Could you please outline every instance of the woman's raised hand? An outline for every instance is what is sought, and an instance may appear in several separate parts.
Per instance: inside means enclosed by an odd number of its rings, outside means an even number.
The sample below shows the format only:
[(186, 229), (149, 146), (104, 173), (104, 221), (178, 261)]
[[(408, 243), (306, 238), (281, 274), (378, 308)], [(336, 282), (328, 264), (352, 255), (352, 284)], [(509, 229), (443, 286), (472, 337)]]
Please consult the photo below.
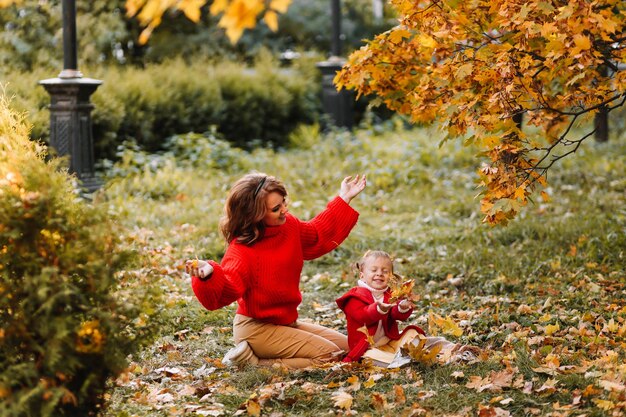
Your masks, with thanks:
[(366, 184), (366, 176), (358, 174), (354, 176), (349, 176), (344, 179), (341, 184), (339, 195), (346, 203), (350, 204), (351, 200), (357, 195), (365, 188)]

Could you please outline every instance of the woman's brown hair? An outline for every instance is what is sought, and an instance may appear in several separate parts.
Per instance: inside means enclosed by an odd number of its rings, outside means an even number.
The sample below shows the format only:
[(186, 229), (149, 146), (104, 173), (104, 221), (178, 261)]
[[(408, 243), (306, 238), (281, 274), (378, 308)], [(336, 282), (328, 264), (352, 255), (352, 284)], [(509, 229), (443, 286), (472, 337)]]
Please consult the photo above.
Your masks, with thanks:
[(269, 193), (276, 192), (286, 198), (287, 192), (282, 182), (274, 177), (261, 173), (252, 173), (246, 175), (237, 181), (231, 189), (227, 198), (224, 209), (224, 215), (220, 222), (220, 230), (228, 243), (234, 239), (246, 245), (251, 245), (263, 237), (265, 230), (263, 219), (266, 213), (266, 198)]

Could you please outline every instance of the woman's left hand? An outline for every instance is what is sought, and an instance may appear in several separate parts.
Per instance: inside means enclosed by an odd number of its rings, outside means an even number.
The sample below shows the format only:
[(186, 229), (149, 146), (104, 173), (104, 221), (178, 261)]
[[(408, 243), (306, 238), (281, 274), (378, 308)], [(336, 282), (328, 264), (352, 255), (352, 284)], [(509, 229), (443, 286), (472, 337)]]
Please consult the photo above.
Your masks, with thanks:
[(350, 204), (351, 200), (357, 195), (365, 188), (366, 184), (366, 176), (357, 174), (356, 176), (348, 176), (342, 181), (340, 190), (339, 195), (346, 203)]

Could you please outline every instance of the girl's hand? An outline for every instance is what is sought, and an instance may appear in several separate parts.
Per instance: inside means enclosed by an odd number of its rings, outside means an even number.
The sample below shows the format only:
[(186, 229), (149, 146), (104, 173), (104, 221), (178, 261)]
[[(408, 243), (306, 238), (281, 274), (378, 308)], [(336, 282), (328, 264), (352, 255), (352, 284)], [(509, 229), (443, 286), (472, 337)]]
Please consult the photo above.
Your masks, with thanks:
[(187, 260), (185, 263), (185, 271), (192, 276), (195, 276), (201, 279), (205, 279), (209, 277), (213, 272), (213, 266), (206, 261), (199, 260)]
[(346, 203), (350, 204), (351, 200), (357, 195), (365, 188), (366, 184), (366, 175), (360, 176), (358, 173), (355, 177), (349, 176), (344, 179), (341, 184), (339, 195)]
[(378, 311), (382, 314), (386, 314), (389, 313), (389, 312), (394, 305), (395, 304), (389, 304), (382, 302), (378, 301), (376, 302)]
[(407, 299), (402, 299), (398, 304), (399, 309), (400, 309), (403, 311), (407, 311), (414, 308), (414, 303), (411, 301)]

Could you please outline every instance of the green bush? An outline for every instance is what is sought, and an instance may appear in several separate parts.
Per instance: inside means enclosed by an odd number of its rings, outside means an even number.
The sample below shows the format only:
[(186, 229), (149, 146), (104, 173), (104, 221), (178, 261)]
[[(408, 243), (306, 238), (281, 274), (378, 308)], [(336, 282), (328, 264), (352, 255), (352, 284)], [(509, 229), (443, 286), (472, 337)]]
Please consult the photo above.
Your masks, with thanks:
[(138, 273), (121, 270), (132, 265), (136, 258), (132, 252), (122, 249), (119, 230), (103, 206), (91, 205), (77, 196), (72, 179), (60, 165), (58, 160), (45, 161), (45, 147), (29, 140), (29, 131), (21, 115), (9, 109), (6, 98), (0, 99), (0, 416), (94, 416), (102, 405), (105, 381), (121, 372), (127, 364), (127, 357), (147, 342), (153, 332), (151, 313), (158, 310), (159, 297)]
[(249, 148), (256, 143), (284, 146), (288, 143), (288, 135), (298, 124), (314, 122), (317, 109), (314, 104), (317, 99), (307, 94), (318, 91), (314, 86), (295, 78), (296, 74), (288, 70), (276, 71), (276, 68), (262, 64), (251, 70), (234, 65), (216, 67), (215, 76), (220, 85), (225, 106), (218, 129), (228, 140), (241, 147)]
[(148, 66), (144, 69), (131, 68), (121, 69), (114, 67), (104, 69), (96, 76), (104, 81), (102, 86), (93, 95), (94, 110), (93, 115), (94, 138), (97, 154), (109, 156), (123, 140), (133, 139), (144, 148), (151, 151), (162, 149), (166, 138), (177, 133), (185, 133), (191, 131), (207, 131), (210, 125), (219, 124), (219, 116), (223, 106), (218, 83), (206, 73), (206, 68), (202, 65), (186, 65), (181, 59), (164, 64)]
[[(92, 115), (95, 153), (97, 159), (114, 158), (118, 146), (125, 141), (132, 140), (143, 149), (153, 152), (164, 149), (168, 136), (192, 132), (203, 133), (215, 128), (225, 139), (240, 146), (267, 145), (282, 146), (287, 144), (289, 134), (297, 125), (315, 122), (319, 114), (319, 83), (307, 69), (279, 70), (277, 62), (266, 58), (253, 67), (227, 62), (213, 64), (205, 61), (188, 64), (181, 60), (175, 60), (141, 69), (136, 68), (104, 67), (92, 71), (84, 70), (85, 76), (104, 80), (91, 98), (94, 108)], [(6, 76), (8, 95), (14, 95), (18, 110), (28, 112), (30, 121), (33, 125), (33, 137), (47, 142), (49, 138), (49, 112), (47, 108), (50, 98), (43, 88), (36, 85), (39, 80), (55, 76), (38, 71), (37, 73), (11, 73)]]

